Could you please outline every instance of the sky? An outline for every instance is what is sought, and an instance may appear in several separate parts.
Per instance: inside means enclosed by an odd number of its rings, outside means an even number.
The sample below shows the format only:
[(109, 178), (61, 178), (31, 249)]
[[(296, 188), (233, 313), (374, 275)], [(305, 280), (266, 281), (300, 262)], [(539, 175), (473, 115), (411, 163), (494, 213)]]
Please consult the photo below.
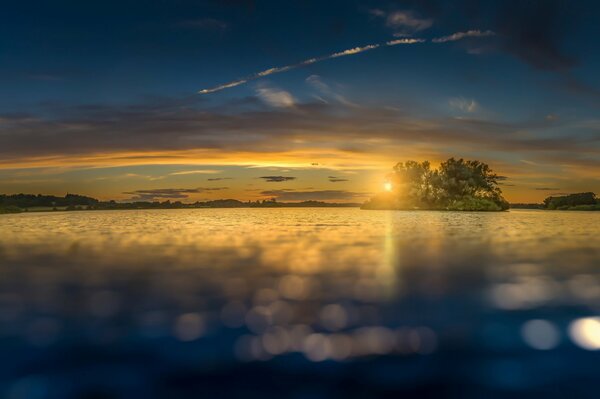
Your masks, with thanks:
[(600, 44), (599, 3), (594, 1), (448, 1), (438, 0), (388, 1), (254, 1), (246, 0), (119, 2), (52, 1), (8, 2), (0, 15), (0, 193), (86, 194), (100, 199), (197, 201), (222, 198), (253, 200), (275, 198), (280, 201), (320, 200), (338, 202), (360, 202), (382, 190), (386, 175), (397, 162), (429, 160), (435, 165), (450, 157), (477, 159), (489, 164), (501, 177), (503, 194), (510, 202), (537, 202), (552, 194), (600, 190)]

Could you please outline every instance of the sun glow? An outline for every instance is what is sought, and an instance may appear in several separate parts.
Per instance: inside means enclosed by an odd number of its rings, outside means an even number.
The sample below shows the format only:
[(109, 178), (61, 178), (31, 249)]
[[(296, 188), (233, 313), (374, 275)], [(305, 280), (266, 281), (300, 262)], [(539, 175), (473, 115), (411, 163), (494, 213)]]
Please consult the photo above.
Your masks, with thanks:
[(391, 192), (393, 187), (392, 188), (392, 184), (390, 182), (386, 182), (385, 184), (384, 182), (384, 190), (388, 192)]

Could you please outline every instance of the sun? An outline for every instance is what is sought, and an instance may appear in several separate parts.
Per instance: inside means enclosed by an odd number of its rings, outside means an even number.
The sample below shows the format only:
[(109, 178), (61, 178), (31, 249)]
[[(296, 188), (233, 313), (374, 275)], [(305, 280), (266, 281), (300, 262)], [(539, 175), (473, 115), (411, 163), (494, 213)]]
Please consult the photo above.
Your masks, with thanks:
[(384, 190), (388, 192), (391, 192), (393, 187), (391, 183), (390, 182), (386, 182), (385, 184), (384, 182)]

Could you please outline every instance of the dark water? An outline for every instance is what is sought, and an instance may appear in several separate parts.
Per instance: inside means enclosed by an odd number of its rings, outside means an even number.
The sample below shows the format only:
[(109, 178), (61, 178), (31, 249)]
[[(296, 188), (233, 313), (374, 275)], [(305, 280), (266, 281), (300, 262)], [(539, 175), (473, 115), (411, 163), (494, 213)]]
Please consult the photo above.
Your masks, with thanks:
[(600, 213), (525, 211), (500, 213), (393, 212), (348, 209), (211, 209), (19, 214), (0, 216), (0, 398), (161, 398), (198, 397), (291, 398), (353, 398), (417, 396), (484, 398), (507, 397), (597, 397), (600, 351)]

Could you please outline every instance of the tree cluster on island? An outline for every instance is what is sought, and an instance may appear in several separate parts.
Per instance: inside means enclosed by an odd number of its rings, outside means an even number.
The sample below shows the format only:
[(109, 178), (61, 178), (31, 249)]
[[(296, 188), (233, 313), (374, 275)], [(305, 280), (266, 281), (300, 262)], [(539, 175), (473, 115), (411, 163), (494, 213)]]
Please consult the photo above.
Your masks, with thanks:
[(357, 207), (361, 204), (353, 203), (332, 203), (312, 200), (299, 202), (277, 202), (275, 198), (253, 201), (241, 201), (234, 199), (224, 199), (204, 201), (199, 201), (192, 203), (184, 203), (180, 201), (135, 201), (131, 202), (103, 201), (90, 197), (73, 194), (68, 194), (63, 197), (57, 196), (37, 194), (16, 194), (12, 195), (0, 195), (0, 213), (17, 213), (25, 211), (54, 211), (103, 210), (152, 209), (176, 209), (199, 208), (267, 208), (300, 207)]
[(377, 195), (363, 205), (362, 209), (416, 210), (414, 209), (465, 211), (501, 211), (509, 209), (509, 204), (503, 197), (498, 183), (500, 179), (490, 168), (487, 164), (476, 160), (468, 160), (451, 158), (444, 162), (436, 169), (432, 168), (428, 161), (419, 162), (415, 161), (399, 162), (387, 178), (389, 191)]
[(600, 199), (592, 192), (586, 192), (582, 193), (576, 193), (557, 196), (550, 196), (544, 199), (543, 203), (511, 203), (509, 207), (516, 209), (531, 209), (554, 210), (569, 210), (592, 211), (600, 211)]
[(592, 192), (585, 192), (583, 193), (577, 193), (560, 196), (551, 196), (546, 198), (543, 203), (545, 209), (554, 210), (582, 210), (587, 211), (592, 210), (596, 210), (600, 211), (600, 199)]

